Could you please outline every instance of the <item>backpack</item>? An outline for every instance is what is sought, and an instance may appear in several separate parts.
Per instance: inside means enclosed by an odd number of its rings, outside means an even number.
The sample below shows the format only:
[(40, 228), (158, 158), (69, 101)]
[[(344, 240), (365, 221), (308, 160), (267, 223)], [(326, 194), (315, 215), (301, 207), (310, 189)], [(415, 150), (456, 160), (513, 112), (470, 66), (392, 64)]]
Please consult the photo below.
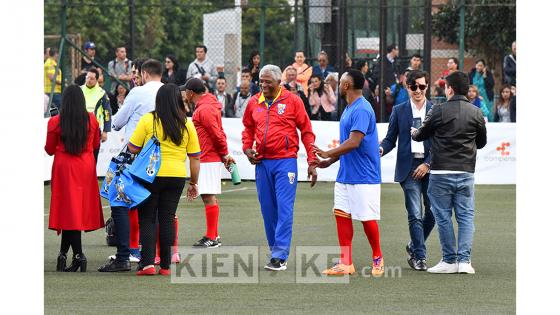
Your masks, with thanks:
[(108, 246), (116, 246), (117, 244), (116, 229), (115, 224), (113, 220), (114, 219), (110, 217), (106, 222), (105, 224), (106, 238), (106, 242)]

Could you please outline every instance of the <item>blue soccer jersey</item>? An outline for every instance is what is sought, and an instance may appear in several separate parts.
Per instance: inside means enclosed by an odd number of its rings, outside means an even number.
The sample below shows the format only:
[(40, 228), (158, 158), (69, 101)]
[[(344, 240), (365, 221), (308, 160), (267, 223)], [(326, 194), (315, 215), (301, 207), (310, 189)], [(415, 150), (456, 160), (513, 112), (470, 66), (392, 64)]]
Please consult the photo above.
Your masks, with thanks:
[(375, 114), (370, 104), (364, 97), (360, 97), (351, 104), (347, 106), (342, 115), (340, 121), (340, 144), (349, 139), (351, 131), (359, 131), (365, 135), (359, 147), (345, 154), (340, 156), (340, 165), (336, 181), (345, 184), (381, 184), (381, 177), (379, 147)]

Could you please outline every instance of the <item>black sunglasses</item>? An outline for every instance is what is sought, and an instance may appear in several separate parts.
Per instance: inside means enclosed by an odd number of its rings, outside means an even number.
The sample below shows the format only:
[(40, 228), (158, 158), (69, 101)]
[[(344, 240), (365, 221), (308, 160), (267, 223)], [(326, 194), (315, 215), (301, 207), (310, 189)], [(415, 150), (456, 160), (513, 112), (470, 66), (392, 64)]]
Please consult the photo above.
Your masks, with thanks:
[(418, 87), (421, 91), (422, 91), (426, 89), (427, 87), (427, 85), (418, 84), (420, 85), (412, 84), (414, 85), (409, 85), (409, 87), (412, 91), (416, 91)]

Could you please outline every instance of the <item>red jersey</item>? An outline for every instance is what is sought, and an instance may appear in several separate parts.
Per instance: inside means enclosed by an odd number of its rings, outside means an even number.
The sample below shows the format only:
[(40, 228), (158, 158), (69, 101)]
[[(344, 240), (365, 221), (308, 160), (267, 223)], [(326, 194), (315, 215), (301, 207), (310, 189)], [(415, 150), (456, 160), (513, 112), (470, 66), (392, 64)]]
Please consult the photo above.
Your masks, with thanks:
[(312, 152), (312, 145), (315, 141), (315, 137), (310, 120), (306, 112), (302, 101), (299, 96), (293, 94), (283, 88), (269, 106), (261, 92), (257, 94), (250, 99), (243, 117), (244, 128), (242, 135), (243, 151), (253, 147), (253, 142), (256, 141), (256, 150), (259, 158), (270, 159), (297, 158), (297, 153), (299, 149), (299, 138), (297, 128), (301, 133), (301, 139), (307, 152), (307, 160), (309, 164), (317, 159)]
[(227, 139), (222, 126), (221, 111), (222, 105), (213, 94), (206, 93), (198, 100), (192, 119), (196, 129), (202, 153), (200, 158), (202, 162), (222, 162), (221, 157), (228, 154)]

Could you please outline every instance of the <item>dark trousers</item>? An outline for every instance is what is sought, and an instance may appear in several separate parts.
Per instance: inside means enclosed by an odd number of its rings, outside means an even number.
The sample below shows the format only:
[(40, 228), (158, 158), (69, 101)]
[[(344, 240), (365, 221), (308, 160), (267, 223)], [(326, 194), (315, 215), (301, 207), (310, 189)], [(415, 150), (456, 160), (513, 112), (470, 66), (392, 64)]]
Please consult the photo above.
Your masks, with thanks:
[(111, 216), (114, 222), (116, 231), (117, 247), (116, 260), (121, 261), (129, 261), (130, 251), (129, 245), (130, 237), (130, 226), (129, 219), (128, 215), (129, 209), (125, 207), (111, 207)]
[(140, 241), (142, 245), (141, 258), (141, 266), (154, 265), (155, 252), (157, 235), (157, 224), (159, 224), (160, 258), (161, 258), (160, 264), (161, 268), (169, 269), (171, 261), (171, 247), (173, 244), (175, 233), (175, 227), (173, 223), (180, 197), (186, 182), (186, 178), (178, 177), (156, 177), (153, 183), (144, 185), (152, 193), (145, 202), (138, 207), (138, 211), (140, 232)]

